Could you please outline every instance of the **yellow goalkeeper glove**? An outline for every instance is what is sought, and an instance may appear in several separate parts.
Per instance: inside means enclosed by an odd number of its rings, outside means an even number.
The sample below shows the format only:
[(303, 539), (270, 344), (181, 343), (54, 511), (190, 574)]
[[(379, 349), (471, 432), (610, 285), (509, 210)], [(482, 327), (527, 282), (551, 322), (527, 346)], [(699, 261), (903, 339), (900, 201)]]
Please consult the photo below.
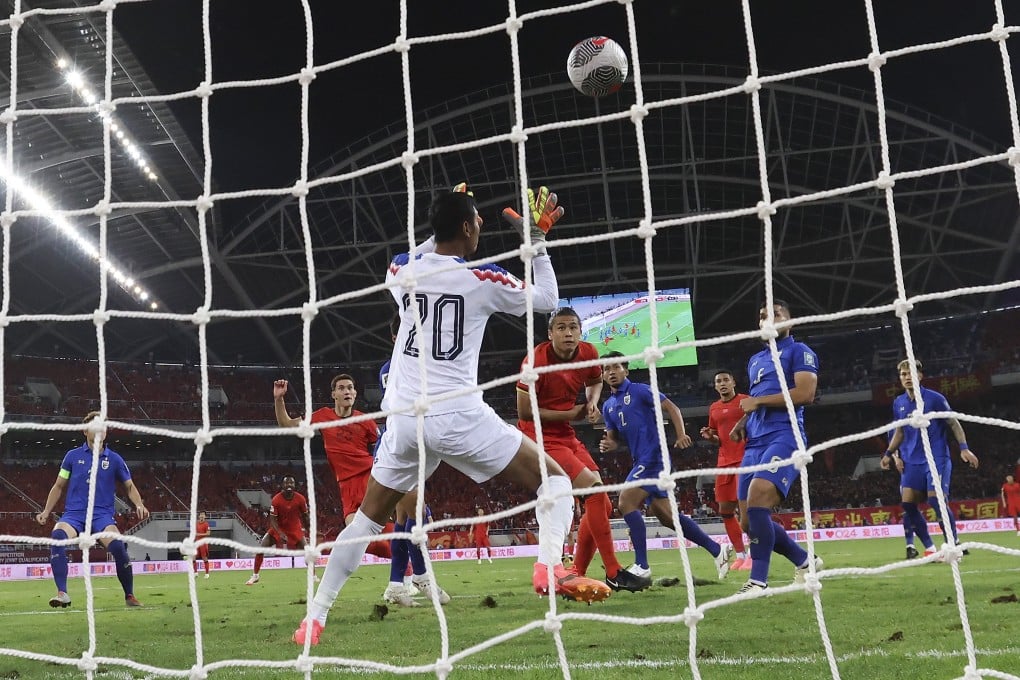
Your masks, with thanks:
[(474, 196), (473, 192), (468, 189), (466, 182), (461, 182), (453, 187), (452, 192), (457, 193), (465, 193), (469, 196), (473, 197)]
[[(549, 187), (541, 186), (536, 194), (532, 189), (527, 189), (528, 207), (531, 214), (530, 234), (532, 242), (538, 244), (544, 244), (548, 232), (565, 213), (565, 209), (557, 204), (557, 194), (550, 192)], [(523, 238), (524, 228), (524, 219), (513, 208), (507, 207), (502, 213), (505, 220), (513, 226)]]

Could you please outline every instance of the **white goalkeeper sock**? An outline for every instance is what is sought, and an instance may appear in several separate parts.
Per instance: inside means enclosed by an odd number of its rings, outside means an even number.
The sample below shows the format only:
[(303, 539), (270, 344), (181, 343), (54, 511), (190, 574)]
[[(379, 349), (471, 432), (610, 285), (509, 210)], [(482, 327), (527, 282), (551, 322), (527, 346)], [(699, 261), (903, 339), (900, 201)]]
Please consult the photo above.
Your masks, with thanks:
[[(329, 611), (343, 586), (358, 566), (367, 548), (368, 540), (357, 543), (334, 547), (331, 551), (320, 583), (316, 591), (310, 611), (311, 617), (325, 625)], [(379, 535), (384, 526), (374, 522), (359, 510), (351, 523), (337, 536), (337, 541), (353, 538), (360, 538)]]
[(536, 516), (539, 526), (539, 562), (546, 565), (559, 565), (567, 530), (572, 519), (574, 498), (570, 495), (571, 485), (570, 481), (565, 475), (553, 475), (536, 491), (539, 498), (545, 493), (558, 495), (550, 510), (543, 510), (541, 503), (536, 510)]

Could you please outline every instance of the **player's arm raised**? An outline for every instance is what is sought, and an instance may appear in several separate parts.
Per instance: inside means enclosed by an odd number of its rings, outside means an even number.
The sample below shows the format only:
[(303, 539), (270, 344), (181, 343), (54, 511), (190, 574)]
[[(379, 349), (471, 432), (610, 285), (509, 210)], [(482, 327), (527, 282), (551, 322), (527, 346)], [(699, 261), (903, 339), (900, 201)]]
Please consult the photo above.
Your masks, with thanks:
[(292, 418), (287, 411), (286, 405), (284, 399), (288, 390), (288, 381), (281, 379), (275, 381), (273, 386), (274, 408), (277, 421), (280, 427), (295, 427), (299, 425), (302, 420), (298, 418)]
[[(559, 298), (558, 285), (555, 273), (546, 250), (546, 241), (547, 233), (564, 214), (564, 208), (558, 205), (557, 195), (544, 186), (536, 192), (528, 188), (528, 210), (531, 218), (527, 226), (532, 245), (536, 247), (538, 253), (532, 260), (534, 274), (533, 307), (536, 312), (551, 312), (556, 308)], [(503, 210), (502, 216), (524, 238), (525, 219), (513, 209), (508, 207)]]
[[(43, 510), (36, 515), (37, 522), (41, 525), (45, 525), (48, 521), (61, 496), (68, 483), (68, 478), (59, 474), (48, 494)], [(64, 471), (62, 467), (61, 471)]]
[(681, 411), (669, 398), (662, 400), (662, 407), (667, 414), (674, 428), (676, 438), (674, 447), (680, 449), (685, 449), (692, 446), (692, 438), (687, 434)]

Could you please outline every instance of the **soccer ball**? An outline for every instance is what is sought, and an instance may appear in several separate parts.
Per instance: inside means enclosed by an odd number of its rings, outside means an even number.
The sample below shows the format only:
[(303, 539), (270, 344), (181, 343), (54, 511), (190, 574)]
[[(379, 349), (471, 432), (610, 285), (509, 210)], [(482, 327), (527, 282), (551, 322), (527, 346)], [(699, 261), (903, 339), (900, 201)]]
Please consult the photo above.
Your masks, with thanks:
[(601, 97), (619, 90), (626, 78), (628, 71), (628, 62), (626, 54), (620, 45), (611, 39), (603, 36), (595, 36), (581, 41), (574, 46), (567, 59), (567, 71), (569, 79), (575, 88), (584, 95), (592, 97)]

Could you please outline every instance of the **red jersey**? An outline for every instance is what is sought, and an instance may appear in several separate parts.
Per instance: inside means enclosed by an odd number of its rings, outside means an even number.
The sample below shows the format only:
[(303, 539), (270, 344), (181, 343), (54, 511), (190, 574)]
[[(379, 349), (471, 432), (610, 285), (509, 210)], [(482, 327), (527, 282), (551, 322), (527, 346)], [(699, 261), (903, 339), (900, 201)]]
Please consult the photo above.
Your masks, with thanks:
[(488, 523), (478, 523), (473, 525), (473, 534), (476, 540), (486, 537), (488, 534)]
[(196, 538), (198, 539), (210, 536), (210, 526), (208, 522), (196, 522)]
[[(379, 438), (379, 428), (373, 420), (367, 420), (356, 423), (319, 430), (322, 435), (327, 459), (338, 483), (350, 478), (369, 474), (373, 463), (372, 449)], [(319, 423), (340, 420), (333, 407), (323, 407), (312, 413), (311, 423)], [(352, 410), (351, 416), (364, 415), (359, 410)]]
[(710, 405), (708, 426), (716, 431), (720, 442), (717, 465), (722, 468), (739, 464), (743, 458), (745, 446), (745, 441), (735, 442), (730, 439), (729, 435), (735, 425), (744, 415), (739, 405), (742, 399), (747, 398), (746, 394), (737, 394), (734, 398), (725, 402), (720, 399)]
[(271, 515), (276, 517), (277, 524), (285, 533), (293, 533), (301, 530), (303, 526), (302, 517), (309, 512), (306, 499), (302, 494), (295, 492), (291, 500), (287, 500), (281, 491), (273, 497), (271, 504)]
[[(539, 378), (535, 385), (539, 408), (563, 411), (571, 410), (577, 403), (578, 395), (582, 387), (597, 385), (601, 382), (601, 369), (597, 364), (584, 368), (572, 369), (539, 374)], [(536, 368), (540, 367), (588, 361), (599, 358), (598, 351), (595, 346), (587, 342), (579, 342), (575, 356), (566, 362), (555, 355), (551, 342), (547, 341), (538, 345), (534, 351)], [(543, 423), (543, 433), (546, 438), (567, 439), (576, 439), (576, 434), (568, 421)], [(534, 421), (518, 421), (518, 428), (532, 439), (536, 437)], [(527, 393), (530, 388), (520, 380), (517, 384), (517, 390)], [(522, 362), (522, 369), (527, 363), (527, 356)]]
[(1012, 483), (1004, 483), (1002, 486), (1002, 494), (1007, 504), (1020, 506), (1020, 482), (1014, 482)]

